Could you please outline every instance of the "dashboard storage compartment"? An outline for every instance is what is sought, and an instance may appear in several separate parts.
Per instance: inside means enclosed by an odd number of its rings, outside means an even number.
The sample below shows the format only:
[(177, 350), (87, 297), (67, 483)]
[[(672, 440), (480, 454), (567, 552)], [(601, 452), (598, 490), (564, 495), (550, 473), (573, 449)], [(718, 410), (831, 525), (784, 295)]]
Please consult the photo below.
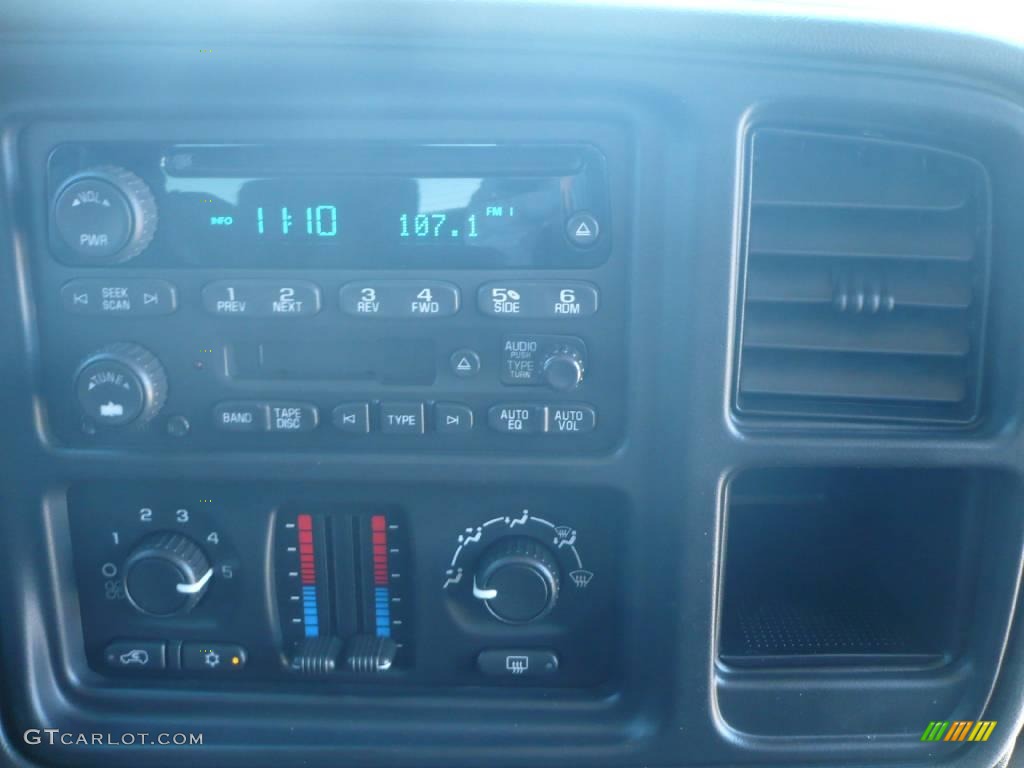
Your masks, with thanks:
[(977, 560), (980, 528), (971, 514), (972, 486), (968, 473), (913, 470), (760, 470), (744, 473), (731, 484), (728, 499), (723, 605), (719, 652), (722, 663), (738, 667), (868, 665), (935, 666), (956, 657), (967, 625)]

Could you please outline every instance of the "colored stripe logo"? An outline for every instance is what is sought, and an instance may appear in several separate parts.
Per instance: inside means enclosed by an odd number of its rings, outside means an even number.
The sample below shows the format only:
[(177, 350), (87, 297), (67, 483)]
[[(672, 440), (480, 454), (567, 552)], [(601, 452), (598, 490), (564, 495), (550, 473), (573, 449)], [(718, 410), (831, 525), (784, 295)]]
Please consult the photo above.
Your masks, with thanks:
[(955, 742), (983, 742), (988, 740), (998, 722), (996, 721), (934, 721), (929, 723), (920, 740), (932, 742), (938, 741)]

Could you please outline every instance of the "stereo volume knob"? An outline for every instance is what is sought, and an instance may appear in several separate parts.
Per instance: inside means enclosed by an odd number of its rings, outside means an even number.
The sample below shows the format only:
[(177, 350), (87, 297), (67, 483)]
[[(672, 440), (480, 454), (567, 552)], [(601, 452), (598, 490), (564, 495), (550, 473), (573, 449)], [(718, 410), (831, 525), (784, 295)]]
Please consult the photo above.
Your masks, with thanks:
[(185, 613), (190, 610), (201, 600), (213, 575), (212, 567), (199, 546), (190, 539), (178, 533), (164, 532), (147, 536), (127, 559), (123, 567), (125, 592), (131, 604), (142, 613), (153, 616), (162, 617)]
[(65, 181), (55, 197), (53, 207), (53, 225), (62, 246), (62, 254), (75, 263), (103, 265), (125, 262), (140, 254), (152, 241), (157, 225), (157, 207), (150, 189), (139, 177), (125, 169), (113, 166), (102, 166), (79, 173)]
[(539, 619), (551, 611), (557, 602), (559, 587), (559, 569), (554, 557), (540, 542), (528, 537), (510, 537), (498, 541), (481, 557), (473, 583), (473, 596), (483, 601), (488, 611), (498, 620), (512, 624), (524, 624)]
[(74, 386), (78, 404), (83, 415), (90, 423), (103, 427), (124, 427), (130, 425), (140, 426), (151, 420), (161, 409), (166, 399), (167, 385), (166, 373), (159, 361), (151, 352), (136, 344), (123, 342), (109, 345), (98, 350), (81, 364), (76, 373)]

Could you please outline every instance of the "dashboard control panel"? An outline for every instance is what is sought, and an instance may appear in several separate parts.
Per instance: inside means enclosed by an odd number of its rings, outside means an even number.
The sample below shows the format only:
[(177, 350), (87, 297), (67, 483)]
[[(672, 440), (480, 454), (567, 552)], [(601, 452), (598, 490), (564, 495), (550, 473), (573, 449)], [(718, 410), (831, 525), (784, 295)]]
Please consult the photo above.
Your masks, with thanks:
[(367, 680), (456, 685), (495, 682), (565, 686), (593, 685), (604, 681), (617, 646), (617, 571), (623, 554), (617, 540), (624, 510), (614, 494), (593, 492), (448, 491), (429, 494), (331, 489), (273, 492), (259, 486), (213, 485), (199, 493), (162, 485), (96, 483), (71, 489), (69, 511), (87, 655), (93, 670), (113, 678), (235, 677), (244, 680), (357, 682)]
[(65, 445), (115, 447), (175, 452), (236, 450), (530, 452), (557, 454), (611, 450), (622, 440), (625, 424), (626, 259), (617, 244), (611, 170), (603, 149), (589, 143), (431, 145), (376, 142), (183, 143), (140, 140), (93, 142), (66, 139), (49, 146), (40, 233), (39, 291), (48, 425)]

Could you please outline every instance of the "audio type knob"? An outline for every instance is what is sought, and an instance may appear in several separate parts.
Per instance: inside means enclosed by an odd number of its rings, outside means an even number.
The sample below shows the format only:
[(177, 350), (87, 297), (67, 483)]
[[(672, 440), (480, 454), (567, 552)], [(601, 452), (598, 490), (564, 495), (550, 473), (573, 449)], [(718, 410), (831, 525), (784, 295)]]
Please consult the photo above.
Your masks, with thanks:
[(483, 601), (488, 611), (500, 621), (512, 624), (524, 624), (541, 618), (552, 610), (557, 601), (559, 588), (559, 570), (555, 557), (542, 545), (530, 537), (508, 537), (497, 542), (481, 556), (473, 584), (473, 596)]
[(556, 390), (566, 392), (574, 390), (582, 383), (584, 376), (584, 364), (582, 359), (575, 351), (562, 349), (553, 353), (544, 360), (542, 367), (543, 376), (548, 386)]
[(133, 343), (121, 342), (103, 347), (85, 360), (77, 370), (74, 383), (77, 400), (82, 413), (92, 423), (105, 427), (142, 426), (157, 414), (165, 402), (167, 390), (166, 374), (158, 359), (146, 349)]
[(123, 567), (125, 592), (131, 604), (142, 613), (158, 617), (165, 617), (186, 613), (200, 601), (213, 575), (213, 569), (200, 547), (190, 539), (178, 533), (162, 532), (147, 536), (130, 555)]
[(112, 166), (102, 166), (79, 173), (65, 181), (55, 198), (53, 208), (53, 225), (63, 247), (63, 253), (76, 263), (89, 264), (113, 264), (125, 262), (140, 254), (150, 243), (156, 231), (158, 218), (156, 202), (150, 189), (138, 176), (123, 168)]

